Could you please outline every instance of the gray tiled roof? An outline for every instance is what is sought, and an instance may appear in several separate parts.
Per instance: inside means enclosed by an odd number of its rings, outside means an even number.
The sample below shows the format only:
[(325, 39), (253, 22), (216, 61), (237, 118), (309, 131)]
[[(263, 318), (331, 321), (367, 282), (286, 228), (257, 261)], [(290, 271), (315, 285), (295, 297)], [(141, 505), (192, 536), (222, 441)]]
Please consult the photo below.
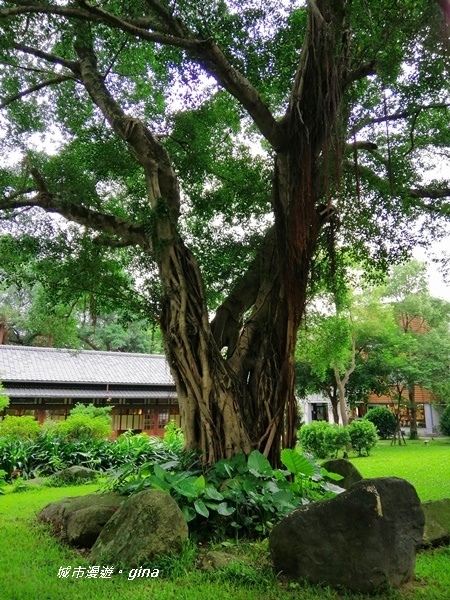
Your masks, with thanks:
[(14, 346), (0, 345), (0, 379), (4, 384), (16, 382), (30, 383), (102, 384), (147, 385), (174, 385), (166, 359), (163, 355), (136, 354), (128, 353), (66, 350), (47, 348)]
[(158, 398), (156, 399), (176, 398), (176, 392), (165, 390), (149, 390), (145, 389), (141, 390), (120, 390), (76, 389), (70, 389), (64, 388), (60, 389), (32, 388), (28, 388), (16, 387), (12, 388), (4, 387), (2, 392), (12, 400), (16, 398), (63, 398), (82, 399), (86, 398), (93, 399), (98, 398), (105, 399), (108, 395), (112, 400), (122, 398), (137, 399)]

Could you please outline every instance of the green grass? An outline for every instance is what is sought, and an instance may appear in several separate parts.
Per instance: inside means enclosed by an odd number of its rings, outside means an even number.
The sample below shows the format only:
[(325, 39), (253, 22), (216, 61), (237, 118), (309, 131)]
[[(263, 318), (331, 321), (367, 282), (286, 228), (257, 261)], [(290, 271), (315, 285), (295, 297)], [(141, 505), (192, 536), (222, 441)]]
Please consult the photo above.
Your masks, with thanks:
[(437, 439), (431, 440), (426, 446), (423, 440), (413, 441), (408, 441), (406, 446), (391, 446), (389, 441), (382, 441), (372, 450), (369, 457), (350, 457), (351, 461), (365, 478), (388, 476), (394, 476), (404, 478), (415, 486), (417, 493), (422, 501), (439, 499), (445, 497), (450, 497), (450, 439)]
[[(66, 496), (82, 495), (97, 490), (97, 484), (62, 488), (44, 488), (0, 496), (0, 599), (5, 600), (145, 600), (149, 598), (157, 600), (273, 600), (324, 600), (361, 599), (367, 597), (355, 594), (341, 594), (332, 590), (289, 581), (276, 576), (270, 566), (267, 551), (267, 542), (234, 546), (233, 551), (245, 557), (245, 564), (231, 565), (223, 571), (204, 572), (194, 567), (198, 550), (193, 545), (187, 545), (181, 557), (164, 559), (160, 564), (161, 572), (158, 578), (128, 580), (128, 571), (113, 574), (111, 579), (91, 579), (57, 578), (59, 566), (90, 567), (89, 559), (57, 542), (46, 528), (37, 524), (34, 516), (46, 504)], [(369, 457), (351, 459), (365, 477), (392, 475), (404, 477), (414, 483), (422, 500), (450, 496), (450, 442), (435, 441), (425, 447), (422, 442), (409, 444), (405, 447), (391, 447), (383, 442)], [(379, 600), (450, 600), (450, 547), (420, 553), (417, 558), (416, 579), (402, 590), (375, 596)]]

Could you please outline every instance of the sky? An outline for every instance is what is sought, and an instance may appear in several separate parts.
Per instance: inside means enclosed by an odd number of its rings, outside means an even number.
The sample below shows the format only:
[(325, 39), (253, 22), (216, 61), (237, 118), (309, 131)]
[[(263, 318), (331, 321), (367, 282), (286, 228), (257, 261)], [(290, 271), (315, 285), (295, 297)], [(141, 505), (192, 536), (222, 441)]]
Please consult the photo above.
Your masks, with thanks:
[(427, 263), (429, 283), (429, 290), (431, 295), (448, 301), (450, 302), (450, 273), (446, 282), (439, 265), (432, 261), (432, 257), (443, 258), (444, 254), (448, 254), (450, 259), (450, 237), (446, 237), (448, 238), (434, 243), (428, 249), (420, 248), (415, 248), (413, 252), (414, 258)]

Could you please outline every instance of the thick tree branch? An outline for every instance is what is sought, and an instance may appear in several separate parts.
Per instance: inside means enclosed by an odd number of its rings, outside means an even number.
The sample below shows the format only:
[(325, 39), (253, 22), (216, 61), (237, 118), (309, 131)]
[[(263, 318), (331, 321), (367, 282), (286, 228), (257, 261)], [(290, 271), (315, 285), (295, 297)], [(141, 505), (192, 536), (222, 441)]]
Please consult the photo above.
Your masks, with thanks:
[(41, 89), (64, 82), (68, 80), (74, 80), (74, 76), (58, 76), (51, 79), (47, 80), (31, 87), (5, 99), (4, 101), (0, 103), (0, 109), (4, 108), (10, 104), (16, 101)]
[(369, 125), (374, 124), (405, 119), (413, 116), (417, 117), (422, 111), (431, 110), (441, 110), (450, 108), (450, 103), (432, 103), (434, 104), (425, 105), (408, 109), (403, 111), (399, 111), (390, 115), (384, 115), (380, 117), (368, 118), (362, 120), (359, 124), (354, 127), (356, 132)]
[(76, 74), (78, 71), (78, 63), (74, 61), (71, 61), (59, 56), (39, 50), (39, 49), (25, 45), (16, 43), (11, 43), (12, 47), (22, 52), (42, 59), (46, 61), (54, 64), (58, 64), (64, 66)]
[[(450, 188), (446, 186), (440, 188), (432, 187), (423, 187), (406, 189), (402, 188), (394, 190), (399, 195), (406, 195), (414, 199), (425, 199), (436, 200), (446, 198), (450, 198)], [(357, 167), (358, 173), (366, 179), (378, 182), (379, 185), (389, 187), (389, 181), (388, 181), (376, 173), (369, 167), (359, 164)], [(428, 212), (442, 213), (443, 209), (446, 214), (450, 207), (443, 205), (435, 205), (433, 206), (421, 203), (422, 208)], [(355, 172), (355, 164), (346, 160), (343, 164), (344, 169), (351, 173)]]
[(376, 61), (367, 61), (349, 72), (346, 78), (345, 83), (347, 85), (351, 84), (352, 82), (360, 80), (366, 77), (371, 75), (375, 75), (377, 71), (376, 68)]
[(263, 271), (263, 264), (267, 262), (274, 251), (275, 239), (275, 228), (273, 227), (268, 230), (259, 250), (244, 274), (237, 282), (222, 304), (216, 309), (216, 314), (211, 323), (211, 330), (219, 349), (227, 347), (227, 359), (234, 354), (243, 324), (244, 315), (255, 303), (261, 284), (261, 275)]
[(155, 208), (158, 202), (162, 199), (167, 203), (173, 222), (178, 221), (180, 200), (178, 182), (166, 150), (140, 119), (130, 117), (123, 110), (110, 93), (96, 67), (96, 60), (91, 48), (77, 47), (77, 51), (80, 57), (80, 76), (86, 88), (94, 103), (98, 106), (116, 134), (128, 143), (144, 170), (148, 197), (151, 207)]
[[(162, 34), (149, 31), (141, 26), (138, 26), (135, 22), (123, 19), (105, 10), (83, 1), (79, 3), (86, 8), (87, 12), (103, 22), (107, 23), (111, 26), (126, 32), (140, 39), (181, 48), (188, 50), (195, 51), (198, 47), (199, 41), (186, 37), (180, 37), (173, 35)], [(152, 20), (137, 21), (144, 26), (152, 26)]]
[(357, 141), (347, 143), (344, 150), (346, 154), (352, 153), (356, 150), (366, 150), (370, 152), (376, 151), (378, 148), (377, 144), (364, 140), (355, 140)]
[[(109, 235), (117, 236), (123, 241), (123, 245), (138, 245), (147, 251), (151, 251), (151, 245), (146, 234), (144, 226), (139, 226), (126, 219), (112, 215), (97, 212), (83, 206), (66, 202), (58, 196), (50, 192), (40, 172), (33, 166), (29, 160), (25, 158), (25, 162), (36, 185), (35, 189), (20, 190), (3, 199), (0, 199), (0, 210), (9, 210), (38, 207), (50, 213), (57, 213), (69, 220)], [(23, 198), (24, 194), (37, 190), (37, 194), (30, 198)]]
[(113, 248), (118, 248), (127, 247), (131, 246), (136, 245), (134, 241), (130, 239), (124, 240), (126, 239), (119, 239), (104, 235), (100, 235), (96, 237), (91, 241), (96, 245), (103, 246)]
[(22, 15), (35, 14), (45, 14), (61, 16), (68, 18), (74, 18), (86, 20), (92, 20), (92, 16), (90, 14), (83, 10), (70, 7), (58, 6), (47, 4), (42, 4), (26, 1), (21, 1), (13, 3), (20, 6), (0, 9), (0, 19), (4, 19)]
[(80, 205), (72, 204), (65, 202), (56, 195), (40, 192), (30, 199), (14, 200), (0, 200), (0, 210), (12, 210), (22, 208), (28, 208), (37, 207), (41, 208), (47, 212), (59, 214), (68, 220), (88, 227), (92, 229), (101, 231), (106, 234), (118, 236), (123, 239), (123, 245), (138, 245), (148, 252), (151, 250), (150, 242), (147, 237), (143, 226), (138, 226), (127, 220), (113, 215), (97, 212)]
[(210, 74), (246, 108), (264, 136), (275, 149), (281, 146), (281, 126), (274, 118), (256, 90), (242, 74), (233, 68), (221, 50), (212, 39), (206, 41), (192, 38), (186, 28), (172, 17), (158, 2), (151, 2), (152, 7), (156, 7), (166, 23), (167, 30), (173, 35), (158, 34), (147, 31), (102, 9), (83, 2), (86, 9), (111, 25), (142, 39), (186, 49), (206, 70)]
[(435, 199), (450, 198), (450, 188), (443, 188), (439, 189), (433, 188), (417, 188), (415, 189), (410, 189), (409, 194), (412, 198), (429, 199)]
[(234, 68), (230, 63), (214, 40), (210, 39), (201, 43), (200, 63), (211, 76), (243, 105), (265, 138), (275, 150), (280, 150), (285, 142), (284, 126), (275, 119), (257, 91), (247, 78)]

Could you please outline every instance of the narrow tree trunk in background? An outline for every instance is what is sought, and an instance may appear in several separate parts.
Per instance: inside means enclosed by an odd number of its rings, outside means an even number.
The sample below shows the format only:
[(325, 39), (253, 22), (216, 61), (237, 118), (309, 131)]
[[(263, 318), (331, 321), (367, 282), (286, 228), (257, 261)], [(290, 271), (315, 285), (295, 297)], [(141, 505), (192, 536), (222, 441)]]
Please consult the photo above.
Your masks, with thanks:
[(1, 320), (0, 318), (0, 345), (6, 345), (8, 342), (8, 331), (6, 323), (6, 319), (2, 318)]
[(414, 382), (408, 386), (409, 401), (410, 417), (410, 433), (409, 437), (412, 441), (418, 439), (417, 414), (417, 405), (415, 401), (415, 387)]
[(348, 425), (349, 419), (348, 421), (347, 407), (345, 399), (345, 387), (340, 379), (337, 381), (337, 385), (339, 397), (339, 410), (341, 419), (340, 422), (344, 427)]

